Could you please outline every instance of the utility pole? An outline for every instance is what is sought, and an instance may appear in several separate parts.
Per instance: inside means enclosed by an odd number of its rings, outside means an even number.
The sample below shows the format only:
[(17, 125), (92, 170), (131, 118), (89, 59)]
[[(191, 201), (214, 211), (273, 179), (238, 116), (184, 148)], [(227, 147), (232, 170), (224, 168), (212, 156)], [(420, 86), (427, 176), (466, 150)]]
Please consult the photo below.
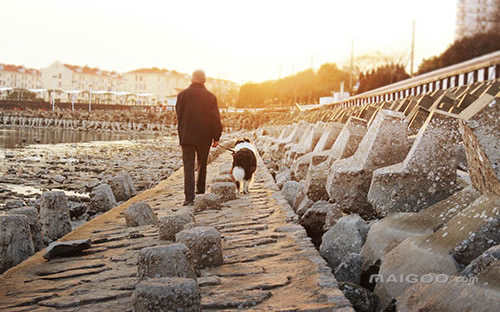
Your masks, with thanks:
[(415, 40), (415, 23), (416, 25), (415, 18), (412, 22), (412, 39), (411, 43), (410, 62), (410, 76), (413, 76), (414, 72), (414, 58)]

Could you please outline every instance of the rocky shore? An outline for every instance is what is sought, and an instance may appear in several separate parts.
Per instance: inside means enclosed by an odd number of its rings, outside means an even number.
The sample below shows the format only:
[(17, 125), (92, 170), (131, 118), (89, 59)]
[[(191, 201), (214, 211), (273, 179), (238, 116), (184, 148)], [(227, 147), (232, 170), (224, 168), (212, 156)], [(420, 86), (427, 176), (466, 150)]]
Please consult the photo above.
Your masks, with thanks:
[(87, 211), (90, 201), (90, 194), (95, 187), (115, 176), (126, 173), (131, 177), (135, 190), (139, 192), (152, 187), (160, 181), (165, 179), (181, 166), (181, 155), (176, 136), (171, 136), (148, 140), (143, 140), (45, 145), (32, 145), (19, 149), (10, 149), (0, 152), (0, 210), (5, 211), (26, 206), (39, 207), (41, 193), (50, 190), (61, 190), (66, 192), (73, 220), (77, 224), (90, 219), (93, 215)]

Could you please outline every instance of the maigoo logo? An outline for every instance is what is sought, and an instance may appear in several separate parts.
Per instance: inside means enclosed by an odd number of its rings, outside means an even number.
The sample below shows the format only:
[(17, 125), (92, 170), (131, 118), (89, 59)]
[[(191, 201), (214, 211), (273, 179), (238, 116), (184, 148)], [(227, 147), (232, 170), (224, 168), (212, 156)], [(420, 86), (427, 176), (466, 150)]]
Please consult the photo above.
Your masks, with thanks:
[(369, 281), (371, 283), (407, 283), (411, 284), (420, 283), (428, 284), (433, 283), (446, 283), (452, 279), (457, 282), (461, 283), (476, 284), (478, 280), (477, 281), (477, 277), (454, 276), (450, 276), (445, 274), (440, 274), (431, 273), (422, 275), (414, 274), (390, 274), (386, 275), (378, 274), (371, 275)]

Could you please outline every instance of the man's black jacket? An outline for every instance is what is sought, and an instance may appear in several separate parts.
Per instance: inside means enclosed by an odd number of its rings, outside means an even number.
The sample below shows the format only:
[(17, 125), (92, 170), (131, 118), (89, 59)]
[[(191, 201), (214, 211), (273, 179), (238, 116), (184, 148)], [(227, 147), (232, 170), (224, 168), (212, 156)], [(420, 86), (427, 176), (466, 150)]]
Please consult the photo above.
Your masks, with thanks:
[(217, 102), (215, 95), (208, 91), (203, 84), (196, 83), (192, 83), (188, 88), (179, 93), (177, 97), (176, 108), (178, 127), (179, 140), (181, 145), (204, 145), (209, 144), (214, 140), (219, 141), (222, 131), (222, 127)]

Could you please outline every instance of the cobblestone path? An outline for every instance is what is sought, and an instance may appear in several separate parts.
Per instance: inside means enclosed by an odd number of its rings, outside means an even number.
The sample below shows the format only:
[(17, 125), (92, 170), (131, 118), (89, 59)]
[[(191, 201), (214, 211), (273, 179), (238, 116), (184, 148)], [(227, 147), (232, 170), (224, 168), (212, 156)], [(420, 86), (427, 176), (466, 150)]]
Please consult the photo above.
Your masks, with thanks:
[[(256, 180), (248, 195), (239, 195), (238, 199), (223, 204), (222, 210), (211, 210), (195, 213), (196, 224), (215, 226), (223, 236), (224, 265), (218, 267), (203, 269), (198, 280), (202, 294), (202, 307), (203, 311), (220, 310), (228, 311), (242, 309), (256, 311), (353, 311), (350, 304), (339, 289), (333, 275), (308, 238), (304, 229), (292, 222), (293, 213), (274, 185), (270, 174), (259, 159), (260, 165), (256, 175)], [(93, 247), (78, 257), (61, 258), (49, 261), (42, 259), (43, 250), (0, 276), (0, 311), (132, 311), (131, 296), (137, 282), (137, 253), (141, 248), (168, 244), (172, 242), (160, 240), (156, 226), (127, 227), (120, 213), (132, 203), (143, 200), (148, 202), (160, 218), (180, 208), (183, 200), (183, 177), (181, 169), (154, 188), (144, 192), (66, 235), (62, 240), (91, 239)], [(225, 153), (209, 165), (209, 181), (217, 176), (219, 167), (230, 162), (232, 157)]]

